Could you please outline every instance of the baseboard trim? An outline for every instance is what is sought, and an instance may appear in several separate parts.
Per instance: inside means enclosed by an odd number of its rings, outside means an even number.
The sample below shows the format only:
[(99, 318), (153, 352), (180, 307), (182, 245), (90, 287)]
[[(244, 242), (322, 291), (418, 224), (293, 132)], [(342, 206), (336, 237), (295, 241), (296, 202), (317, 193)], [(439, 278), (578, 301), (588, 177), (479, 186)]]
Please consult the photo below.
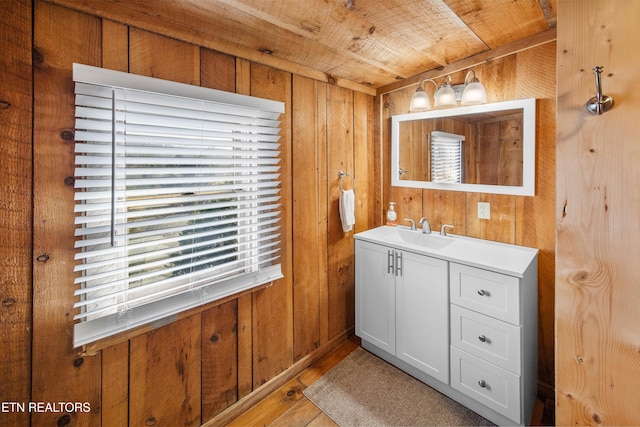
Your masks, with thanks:
[(212, 418), (203, 423), (201, 427), (211, 427), (229, 424), (233, 420), (277, 389), (323, 357), (354, 334), (354, 329), (350, 328), (330, 340), (296, 362), (284, 371), (247, 395), (234, 404)]

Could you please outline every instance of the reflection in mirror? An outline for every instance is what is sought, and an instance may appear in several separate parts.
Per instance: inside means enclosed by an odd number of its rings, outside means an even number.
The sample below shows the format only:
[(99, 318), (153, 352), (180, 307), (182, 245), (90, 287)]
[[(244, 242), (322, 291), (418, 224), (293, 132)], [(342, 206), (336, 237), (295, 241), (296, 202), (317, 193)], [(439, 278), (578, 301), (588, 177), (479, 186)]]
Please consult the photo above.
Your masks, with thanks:
[(429, 163), (427, 166), (430, 172), (428, 179), (435, 182), (452, 183), (459, 183), (463, 182), (464, 173), (462, 152), (465, 136), (439, 131), (432, 131), (428, 134), (429, 156)]
[(398, 186), (495, 193), (534, 195), (535, 111), (535, 99), (523, 100), (431, 111), (392, 117), (392, 184)]

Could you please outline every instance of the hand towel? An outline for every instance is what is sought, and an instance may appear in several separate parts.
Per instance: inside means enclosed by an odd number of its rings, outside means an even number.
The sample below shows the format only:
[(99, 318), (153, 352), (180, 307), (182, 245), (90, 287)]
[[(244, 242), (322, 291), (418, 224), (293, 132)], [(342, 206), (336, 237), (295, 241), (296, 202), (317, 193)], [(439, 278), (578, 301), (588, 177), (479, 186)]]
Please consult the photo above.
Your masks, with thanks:
[(340, 197), (339, 202), (339, 208), (342, 225), (343, 230), (345, 233), (351, 231), (355, 222), (355, 195), (353, 189), (349, 190), (343, 190)]

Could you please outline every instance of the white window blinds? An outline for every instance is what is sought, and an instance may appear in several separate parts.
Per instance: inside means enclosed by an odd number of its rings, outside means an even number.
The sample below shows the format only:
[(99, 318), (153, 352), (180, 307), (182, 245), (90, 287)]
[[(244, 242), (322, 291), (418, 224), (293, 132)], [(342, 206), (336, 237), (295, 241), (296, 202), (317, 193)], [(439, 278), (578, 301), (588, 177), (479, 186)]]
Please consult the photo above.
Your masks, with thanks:
[(284, 110), (283, 103), (75, 64), (74, 79), (76, 83), (76, 162), (75, 181), (77, 304), (74, 344), (78, 346), (175, 314), (179, 312), (283, 277), (278, 259), (280, 248), (279, 116)]
[(462, 142), (466, 138), (462, 135), (458, 135), (439, 131), (434, 131), (430, 133), (431, 156), (431, 181), (439, 183), (461, 183), (463, 175), (462, 164)]

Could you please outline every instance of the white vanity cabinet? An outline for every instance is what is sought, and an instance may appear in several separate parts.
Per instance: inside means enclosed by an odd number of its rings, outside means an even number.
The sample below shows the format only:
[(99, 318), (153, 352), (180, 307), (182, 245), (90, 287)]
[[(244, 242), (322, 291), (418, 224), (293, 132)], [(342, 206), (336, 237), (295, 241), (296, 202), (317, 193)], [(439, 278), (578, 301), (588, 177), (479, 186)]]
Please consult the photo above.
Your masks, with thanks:
[(517, 277), (456, 263), (450, 263), (451, 341), (451, 386), (455, 389), (519, 424), (528, 423), (535, 404), (537, 385), (537, 284), (530, 282), (538, 275), (528, 274)]
[(363, 241), (356, 241), (356, 334), (377, 347), (395, 356), (399, 359), (442, 382), (447, 383), (449, 378), (449, 341), (447, 328), (448, 320), (448, 263), (442, 260), (386, 246)]
[(498, 425), (524, 425), (530, 422), (537, 393), (537, 249), (523, 247), (458, 236), (450, 238), (424, 234), (404, 228), (384, 226), (355, 235), (356, 281), (356, 334), (361, 338), (363, 347)]

